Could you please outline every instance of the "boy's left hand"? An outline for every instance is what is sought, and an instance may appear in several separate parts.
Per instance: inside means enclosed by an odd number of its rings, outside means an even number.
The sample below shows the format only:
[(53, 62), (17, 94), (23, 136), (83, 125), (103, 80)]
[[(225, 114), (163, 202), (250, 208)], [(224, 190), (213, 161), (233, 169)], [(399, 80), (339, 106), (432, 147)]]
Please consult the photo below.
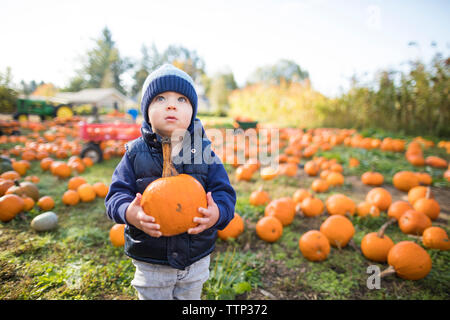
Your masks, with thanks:
[(199, 217), (194, 217), (193, 220), (195, 222), (200, 224), (196, 227), (188, 229), (188, 234), (197, 234), (211, 227), (218, 221), (219, 215), (219, 209), (212, 197), (211, 192), (207, 192), (207, 208), (203, 208), (201, 207), (197, 210), (205, 216), (201, 218)]

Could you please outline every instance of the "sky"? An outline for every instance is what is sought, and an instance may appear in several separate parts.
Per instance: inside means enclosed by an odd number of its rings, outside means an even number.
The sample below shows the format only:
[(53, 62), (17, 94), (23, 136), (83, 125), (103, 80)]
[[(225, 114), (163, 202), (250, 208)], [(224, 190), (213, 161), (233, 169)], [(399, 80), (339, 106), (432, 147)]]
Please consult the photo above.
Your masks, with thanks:
[[(256, 68), (276, 63), (280, 59), (292, 60), (309, 73), (313, 88), (329, 96), (337, 95), (348, 87), (350, 77), (355, 74), (372, 78), (377, 70), (391, 68), (398, 70), (405, 67), (410, 60), (420, 58), (427, 63), (437, 51), (449, 56), (450, 49), (450, 1), (446, 0), (279, 0), (161, 0), (120, 0), (79, 0), (75, 1), (63, 0), (1, 0), (0, 5), (0, 73), (11, 67), (14, 83), (32, 80), (50, 82), (60, 87), (67, 85), (77, 69), (81, 67), (81, 57), (95, 45), (94, 40), (100, 37), (102, 29), (107, 25), (122, 56), (139, 59), (142, 45), (152, 46), (153, 42), (161, 53), (171, 44), (181, 45), (195, 52), (205, 60), (207, 74), (211, 76), (216, 72), (232, 71), (239, 86), (243, 86), (250, 75)], [(409, 41), (416, 41), (419, 46), (408, 46)], [(129, 84), (130, 73), (124, 77), (125, 84)], [(434, 49), (430, 45), (432, 41), (438, 43)]]

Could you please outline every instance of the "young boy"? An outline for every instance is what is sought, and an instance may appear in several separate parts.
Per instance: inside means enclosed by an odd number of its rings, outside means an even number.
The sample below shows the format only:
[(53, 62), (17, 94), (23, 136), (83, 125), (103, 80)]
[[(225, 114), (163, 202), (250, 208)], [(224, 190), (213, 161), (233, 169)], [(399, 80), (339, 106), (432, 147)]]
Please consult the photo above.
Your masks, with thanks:
[[(126, 153), (114, 171), (109, 192), (105, 200), (108, 217), (117, 223), (126, 224), (124, 252), (133, 260), (136, 270), (132, 284), (137, 290), (139, 299), (200, 299), (203, 283), (209, 278), (209, 264), (210, 254), (214, 249), (217, 231), (224, 229), (234, 216), (236, 194), (229, 181), (228, 175), (219, 159), (210, 149), (210, 141), (206, 138), (200, 120), (196, 118), (197, 108), (197, 95), (191, 77), (183, 71), (169, 64), (165, 64), (150, 74), (143, 85), (141, 108), (144, 119), (141, 129), (142, 136), (126, 144)], [(207, 208), (198, 208), (199, 212), (203, 214), (203, 218), (193, 218), (198, 226), (190, 229), (185, 233), (169, 237), (162, 236), (158, 225), (154, 223), (154, 218), (145, 214), (140, 205), (142, 193), (149, 184), (162, 176), (162, 151), (161, 140), (164, 136), (173, 139), (172, 156), (183, 155), (181, 163), (173, 163), (178, 172), (191, 175), (201, 183), (207, 193)], [(174, 138), (175, 132), (185, 131), (185, 138), (180, 141)]]

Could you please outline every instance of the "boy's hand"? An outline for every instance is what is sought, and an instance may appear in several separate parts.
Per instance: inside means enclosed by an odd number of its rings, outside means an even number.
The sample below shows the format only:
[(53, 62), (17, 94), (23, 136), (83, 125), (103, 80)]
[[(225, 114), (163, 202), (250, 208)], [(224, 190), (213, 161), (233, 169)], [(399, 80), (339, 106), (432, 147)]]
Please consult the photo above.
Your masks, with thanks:
[(137, 193), (135, 198), (130, 204), (127, 209), (126, 214), (126, 220), (131, 224), (142, 231), (153, 237), (159, 237), (163, 234), (159, 231), (160, 225), (154, 223), (155, 221), (154, 217), (147, 215), (142, 209), (140, 203), (142, 196), (140, 193)]
[(212, 197), (211, 192), (207, 192), (207, 208), (201, 207), (197, 210), (205, 216), (203, 218), (197, 217), (193, 217), (193, 221), (200, 224), (197, 227), (191, 228), (188, 231), (189, 234), (197, 234), (209, 228), (215, 224), (218, 220), (219, 216), (219, 209)]

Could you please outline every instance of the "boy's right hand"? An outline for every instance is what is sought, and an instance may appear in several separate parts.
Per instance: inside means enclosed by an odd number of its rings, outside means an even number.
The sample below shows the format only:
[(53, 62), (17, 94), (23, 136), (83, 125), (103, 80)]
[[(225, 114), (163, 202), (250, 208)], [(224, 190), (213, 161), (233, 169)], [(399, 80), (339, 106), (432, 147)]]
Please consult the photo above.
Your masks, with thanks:
[(160, 225), (154, 223), (155, 221), (154, 217), (147, 215), (142, 209), (140, 203), (142, 196), (140, 193), (137, 193), (135, 199), (131, 202), (126, 211), (126, 220), (131, 224), (142, 231), (153, 237), (159, 237), (163, 234), (159, 231)]

